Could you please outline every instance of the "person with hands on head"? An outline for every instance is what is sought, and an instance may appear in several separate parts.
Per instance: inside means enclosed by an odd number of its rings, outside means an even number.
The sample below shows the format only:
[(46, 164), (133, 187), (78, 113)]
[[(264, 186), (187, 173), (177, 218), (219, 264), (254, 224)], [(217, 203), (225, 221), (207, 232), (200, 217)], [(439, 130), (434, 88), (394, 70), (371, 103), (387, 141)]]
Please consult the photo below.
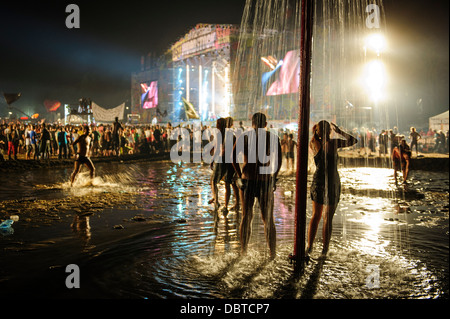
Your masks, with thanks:
[[(312, 216), (309, 224), (307, 254), (311, 253), (315, 237), (321, 217), (323, 216), (323, 243), (322, 256), (326, 256), (329, 246), (332, 230), (332, 220), (338, 203), (340, 198), (341, 188), (340, 178), (337, 167), (338, 163), (338, 149), (352, 146), (357, 143), (357, 139), (351, 135), (345, 132), (335, 124), (322, 120), (313, 126), (313, 136), (310, 142), (310, 146), (313, 155), (316, 168), (312, 181), (310, 192), (312, 203)], [(330, 138), (331, 130), (345, 138)]]

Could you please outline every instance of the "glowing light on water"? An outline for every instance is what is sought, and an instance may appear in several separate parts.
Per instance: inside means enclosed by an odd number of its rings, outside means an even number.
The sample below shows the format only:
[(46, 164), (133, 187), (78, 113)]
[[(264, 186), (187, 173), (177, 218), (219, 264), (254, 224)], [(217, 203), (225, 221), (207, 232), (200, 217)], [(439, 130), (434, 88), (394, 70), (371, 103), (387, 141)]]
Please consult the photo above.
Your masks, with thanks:
[(349, 185), (355, 189), (362, 190), (375, 189), (373, 190), (395, 191), (395, 185), (393, 181), (393, 173), (392, 169), (375, 168), (365, 167), (358, 168), (341, 168), (339, 171), (341, 178), (342, 183)]

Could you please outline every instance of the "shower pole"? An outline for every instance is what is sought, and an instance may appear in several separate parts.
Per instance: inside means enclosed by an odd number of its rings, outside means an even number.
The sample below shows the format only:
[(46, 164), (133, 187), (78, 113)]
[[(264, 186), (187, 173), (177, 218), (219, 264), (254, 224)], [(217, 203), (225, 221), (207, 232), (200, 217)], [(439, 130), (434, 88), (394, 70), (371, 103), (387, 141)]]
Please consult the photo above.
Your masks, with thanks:
[(298, 134), (298, 141), (296, 171), (296, 187), (295, 210), (295, 233), (294, 252), (288, 256), (295, 263), (295, 272), (301, 272), (304, 270), (305, 256), (306, 220), (307, 188), (308, 158), (309, 140), (310, 104), (310, 79), (312, 51), (312, 34), (314, 10), (313, 4), (313, 0), (301, 0), (301, 28), (300, 51), (300, 70), (299, 101)]

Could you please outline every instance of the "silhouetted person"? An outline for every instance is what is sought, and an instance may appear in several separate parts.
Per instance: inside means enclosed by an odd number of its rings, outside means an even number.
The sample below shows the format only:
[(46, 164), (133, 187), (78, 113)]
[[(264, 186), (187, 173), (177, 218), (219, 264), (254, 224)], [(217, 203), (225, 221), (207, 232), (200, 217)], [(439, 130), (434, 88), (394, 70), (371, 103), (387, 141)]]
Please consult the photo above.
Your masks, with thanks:
[(119, 154), (120, 143), (119, 130), (123, 129), (122, 125), (118, 122), (118, 117), (115, 117), (115, 122), (113, 123), (112, 138), (112, 148), (116, 155), (118, 156)]
[(411, 127), (410, 130), (410, 135), (411, 143), (410, 147), (412, 152), (414, 145), (416, 148), (416, 155), (418, 155), (418, 140), (422, 138), (421, 137), (419, 133), (418, 133), (414, 127)]
[(405, 139), (402, 139), (399, 146), (394, 147), (392, 154), (393, 165), (394, 171), (395, 184), (397, 185), (397, 171), (402, 171), (403, 177), (403, 184), (406, 184), (409, 173), (409, 169), (411, 154), (411, 150), (407, 144)]
[[(211, 185), (213, 198), (208, 203), (214, 203), (216, 212), (220, 206), (218, 195), (218, 185), (222, 179), (222, 178), (226, 177), (228, 179), (225, 160), (225, 142), (226, 122), (226, 118), (219, 118), (216, 122), (216, 128), (220, 134), (220, 138), (217, 133), (214, 137), (214, 155), (213, 160), (211, 163), (211, 167), (213, 171), (211, 177)], [(218, 157), (221, 160), (217, 160)]]
[[(237, 184), (240, 189), (240, 195), (243, 214), (240, 229), (241, 250), (244, 255), (247, 251), (248, 245), (251, 234), (251, 228), (253, 217), (253, 206), (255, 198), (258, 200), (264, 225), (265, 236), (270, 252), (270, 257), (274, 258), (276, 254), (276, 231), (273, 213), (274, 197), (274, 193), (276, 186), (276, 179), (282, 164), (282, 158), (281, 145), (278, 136), (266, 130), (264, 130), (265, 143), (266, 148), (265, 152), (266, 156), (270, 154), (270, 148), (276, 149), (276, 158), (272, 157), (267, 163), (263, 163), (260, 158), (258, 148), (265, 144), (257, 140), (259, 139), (258, 129), (264, 129), (267, 127), (266, 116), (262, 113), (255, 113), (252, 118), (252, 129), (245, 134), (241, 134), (238, 138), (233, 149), (233, 166), (238, 177)], [(243, 163), (239, 164), (236, 159), (243, 154)], [(251, 152), (256, 155), (256, 161), (253, 161)], [(275, 141), (276, 145), (271, 145), (271, 141)], [(254, 137), (257, 141), (251, 141)]]
[(287, 144), (288, 150), (286, 156), (287, 162), (287, 166), (289, 169), (289, 162), (290, 164), (291, 170), (294, 171), (294, 162), (295, 154), (297, 143), (294, 141), (292, 132), (288, 135), (288, 139)]
[[(338, 203), (340, 198), (341, 188), (341, 183), (337, 167), (338, 163), (338, 149), (351, 146), (358, 142), (356, 138), (343, 131), (335, 124), (323, 120), (313, 126), (313, 137), (310, 142), (310, 146), (313, 154), (316, 167), (311, 186), (312, 212), (312, 216), (309, 224), (307, 254), (311, 253), (316, 233), (321, 218), (323, 215), (323, 246), (322, 253), (324, 256), (328, 252), (329, 244), (332, 232), (332, 220)], [(330, 139), (331, 128), (338, 134), (346, 139)]]
[(44, 124), (43, 122), (42, 127), (40, 142), (40, 150), (41, 158), (43, 159), (45, 156), (46, 155), (48, 160), (50, 157), (50, 139), (51, 139), (49, 130), (46, 127), (45, 122)]
[(382, 130), (380, 134), (379, 135), (379, 156), (388, 154), (388, 142), (389, 138), (385, 130)]
[(84, 128), (83, 134), (76, 139), (73, 144), (76, 145), (78, 144), (77, 152), (74, 166), (74, 170), (71, 176), (71, 187), (79, 171), (82, 164), (86, 165), (90, 171), (90, 175), (91, 181), (94, 177), (95, 173), (95, 168), (92, 162), (89, 157), (89, 152), (91, 147), (92, 141), (90, 134), (90, 127), (86, 125)]

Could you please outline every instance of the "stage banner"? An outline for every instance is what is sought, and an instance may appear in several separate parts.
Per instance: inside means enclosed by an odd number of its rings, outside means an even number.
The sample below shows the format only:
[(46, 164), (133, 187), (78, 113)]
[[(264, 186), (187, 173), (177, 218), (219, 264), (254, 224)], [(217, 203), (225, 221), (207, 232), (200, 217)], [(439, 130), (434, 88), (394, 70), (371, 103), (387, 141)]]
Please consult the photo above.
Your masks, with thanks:
[(114, 108), (110, 109), (105, 109), (97, 105), (96, 103), (92, 102), (92, 109), (94, 118), (97, 123), (106, 122), (114, 122), (117, 116), (119, 120), (123, 120), (124, 118), (125, 102), (120, 105)]

